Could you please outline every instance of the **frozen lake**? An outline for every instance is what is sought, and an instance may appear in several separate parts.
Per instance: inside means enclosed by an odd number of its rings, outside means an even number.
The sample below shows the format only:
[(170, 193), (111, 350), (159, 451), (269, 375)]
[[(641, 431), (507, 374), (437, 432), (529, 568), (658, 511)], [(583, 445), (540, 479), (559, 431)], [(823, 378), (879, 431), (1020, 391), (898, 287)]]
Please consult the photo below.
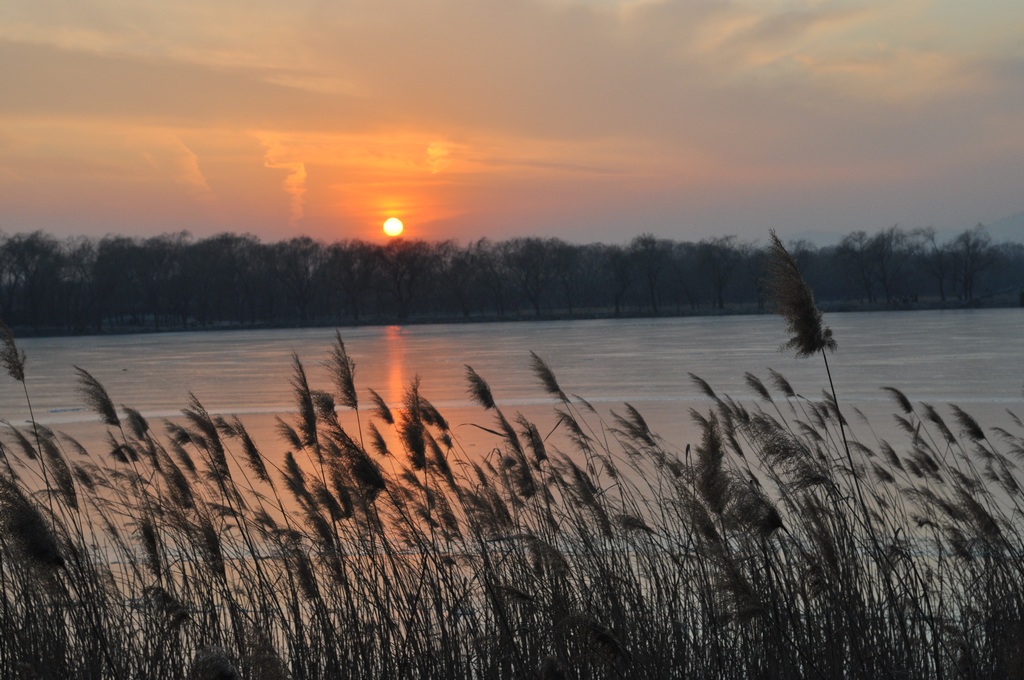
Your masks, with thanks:
[[(747, 316), (343, 328), (342, 337), (356, 365), (356, 381), (364, 404), (370, 387), (396, 406), (409, 382), (419, 375), (422, 393), (454, 424), (473, 422), (489, 424), (489, 417), (467, 399), (464, 365), (470, 365), (490, 383), (495, 398), (507, 413), (519, 410), (534, 418), (550, 411), (550, 401), (529, 369), (531, 349), (552, 367), (565, 392), (582, 396), (601, 410), (631, 403), (643, 413), (654, 430), (680, 446), (691, 438), (688, 409), (709, 407), (687, 374), (701, 375), (718, 393), (742, 399), (755, 398), (743, 377), (749, 370), (769, 385), (768, 367), (784, 374), (798, 392), (815, 399), (828, 384), (820, 358), (799, 359), (778, 349), (787, 339), (784, 322), (776, 316)], [(27, 385), (39, 421), (80, 436), (97, 419), (83, 408), (76, 392), (74, 366), (85, 368), (104, 384), (115, 403), (131, 406), (151, 419), (176, 416), (192, 391), (212, 413), (237, 414), (258, 434), (273, 438), (270, 415), (291, 413), (291, 352), (296, 352), (306, 366), (313, 388), (332, 389), (322, 363), (334, 339), (332, 329), (288, 329), (65, 338), (32, 338), (18, 341), (28, 356)], [(829, 314), (824, 320), (833, 328), (840, 349), (829, 358), (842, 408), (858, 408), (886, 427), (892, 403), (880, 387), (897, 386), (914, 402), (956, 403), (987, 425), (1005, 425), (1007, 408), (1024, 415), (1024, 309)], [(24, 423), (29, 414), (19, 385), (4, 375), (0, 416), (13, 424)], [(472, 450), (478, 429), (455, 430), (466, 437)]]

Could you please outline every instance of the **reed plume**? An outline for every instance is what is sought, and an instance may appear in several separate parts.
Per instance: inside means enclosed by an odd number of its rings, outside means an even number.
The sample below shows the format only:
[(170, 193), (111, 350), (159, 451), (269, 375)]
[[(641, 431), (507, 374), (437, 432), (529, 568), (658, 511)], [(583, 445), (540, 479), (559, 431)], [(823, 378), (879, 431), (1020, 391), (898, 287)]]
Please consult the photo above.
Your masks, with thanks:
[(3, 538), (33, 565), (45, 569), (63, 568), (65, 561), (51, 526), (36, 505), (29, 500), (21, 489), (11, 480), (0, 476), (0, 525), (3, 529)]
[(950, 408), (953, 412), (956, 419), (960, 426), (962, 433), (974, 442), (979, 442), (987, 438), (983, 430), (974, 418), (960, 407), (954, 404), (950, 404)]
[(371, 400), (374, 405), (374, 412), (380, 420), (389, 425), (393, 425), (395, 421), (393, 414), (386, 402), (376, 391), (370, 389)]
[(122, 404), (120, 409), (124, 412), (128, 427), (129, 432), (136, 438), (141, 439), (149, 432), (149, 425), (147, 420), (141, 413), (134, 409), (126, 406)]
[(466, 373), (466, 378), (469, 385), (469, 393), (475, 402), (487, 410), (495, 409), (495, 403), (489, 385), (482, 377), (477, 374), (473, 368), (465, 365)]
[(198, 651), (192, 661), (189, 671), (188, 680), (242, 680), (226, 651), (219, 647), (205, 647)]
[(261, 453), (248, 431), (236, 416), (229, 420), (221, 419), (217, 421), (220, 430), (229, 436), (236, 438), (242, 445), (245, 463), (258, 480), (270, 484), (271, 480)]
[(749, 372), (745, 372), (744, 377), (746, 384), (757, 393), (759, 397), (768, 402), (773, 402), (771, 395), (761, 380), (755, 375)]
[(35, 460), (39, 457), (35, 447), (23, 433), (11, 423), (3, 421), (3, 424), (6, 428), (9, 434), (13, 437), (15, 442), (23, 455), (30, 460)]
[(319, 441), (317, 427), (317, 415), (313, 396), (304, 367), (297, 353), (292, 352), (293, 376), (291, 383), (298, 407), (297, 421), (302, 445), (313, 448), (319, 456)]
[(563, 402), (569, 401), (562, 390), (553, 372), (547, 364), (535, 353), (531, 351), (531, 366), (535, 376), (539, 379), (545, 390), (550, 396), (554, 397)]
[(54, 434), (48, 430), (40, 431), (40, 445), (47, 463), (48, 473), (52, 475), (55, 488), (62, 496), (70, 508), (78, 510), (78, 498), (74, 483), (72, 472), (64, 455), (58, 446)]
[(17, 348), (13, 334), (8, 326), (0, 319), (0, 337), (3, 347), (0, 351), (0, 361), (8, 375), (17, 381), (23, 383), (25, 382), (25, 369), (26, 357), (25, 353)]
[(370, 446), (372, 450), (382, 457), (391, 455), (384, 438), (374, 423), (370, 422), (368, 427), (370, 440)]
[(78, 375), (78, 390), (80, 395), (89, 407), (99, 416), (104, 424), (116, 427), (120, 427), (120, 421), (113, 403), (106, 390), (99, 381), (87, 371), (75, 365), (75, 370)]
[(798, 356), (811, 356), (821, 351), (833, 351), (838, 347), (830, 328), (823, 324), (821, 311), (816, 306), (811, 289), (801, 275), (797, 263), (788, 252), (773, 229), (770, 233), (771, 242), (767, 259), (765, 285), (770, 303), (776, 312), (786, 320), (788, 330), (794, 335), (783, 347), (795, 350)]
[(334, 379), (336, 386), (341, 397), (340, 401), (341, 405), (353, 410), (358, 410), (358, 398), (354, 382), (355, 370), (355, 363), (348, 354), (341, 336), (340, 332), (336, 331), (335, 338), (335, 343), (332, 347), (327, 363), (328, 370)]
[(708, 507), (714, 513), (720, 515), (724, 511), (729, 499), (729, 482), (728, 477), (722, 468), (724, 453), (722, 446), (721, 431), (718, 418), (712, 413), (704, 428), (701, 445), (697, 447), (697, 487)]
[(912, 404), (903, 392), (894, 387), (888, 386), (881, 388), (890, 395), (897, 404), (903, 413), (908, 415), (914, 412)]
[(516, 418), (516, 422), (520, 427), (520, 431), (534, 457), (534, 466), (538, 468), (548, 457), (546, 447), (543, 439), (535, 424), (526, 419), (522, 414), (517, 414)]
[(379, 466), (365, 453), (361, 452), (354, 456), (351, 465), (351, 474), (354, 480), (357, 481), (366, 501), (371, 503), (381, 491), (385, 490), (386, 483)]
[[(0, 456), (9, 461), (0, 479), (0, 668), (28, 677), (280, 678), (415, 677), (427, 680), (467, 677), (739, 677), (1014, 677), (1020, 665), (1024, 598), (1024, 500), (1013, 456), (1024, 456), (1024, 437), (1014, 429), (988, 428), (955, 408), (949, 426), (926, 404), (915, 414), (901, 391), (887, 388), (898, 413), (892, 446), (878, 435), (852, 440), (859, 466), (844, 461), (834, 427), (843, 425), (834, 397), (799, 399), (785, 378), (772, 371), (770, 383), (745, 375), (751, 398), (738, 401), (694, 380), (712, 409), (692, 416), (703, 431), (692, 462), (689, 444), (665, 442), (628, 403), (611, 424), (579, 397), (567, 399), (546, 364), (538, 372), (546, 395), (557, 399), (546, 421), (501, 415), (487, 384), (467, 368), (470, 398), (495, 415), (467, 454), (457, 433), (412, 382), (390, 437), (409, 450), (411, 460), (377, 459), (387, 448), (378, 426), (392, 417), (379, 394), (367, 449), (344, 432), (325, 393), (299, 383), (308, 421), (280, 427), (285, 443), (274, 455), (263, 455), (238, 418), (211, 415), (191, 401), (181, 424), (156, 433), (130, 407), (117, 408), (125, 433), (99, 426), (120, 459), (152, 461), (152, 467), (114, 465), (44, 427), (3, 429)], [(317, 433), (323, 464), (315, 473), (299, 466), (312, 429)], [(870, 475), (868, 506), (850, 502), (861, 469)], [(332, 375), (340, 405), (351, 399), (344, 375)], [(237, 484), (218, 469), (227, 465), (250, 472)], [(339, 342), (334, 360), (343, 371), (347, 355)], [(769, 397), (785, 394), (791, 417)]]

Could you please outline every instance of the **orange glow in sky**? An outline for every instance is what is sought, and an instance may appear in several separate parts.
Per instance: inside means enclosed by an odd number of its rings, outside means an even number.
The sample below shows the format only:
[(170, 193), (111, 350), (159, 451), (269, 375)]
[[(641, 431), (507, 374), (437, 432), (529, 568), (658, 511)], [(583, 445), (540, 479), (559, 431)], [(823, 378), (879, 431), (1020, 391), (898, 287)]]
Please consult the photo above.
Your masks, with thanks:
[(465, 0), (385, 0), (369, 3), (322, 3), (310, 0), (249, 6), (193, 0), (165, 4), (91, 0), (89, 12), (60, 12), (32, 0), (13, 0), (0, 5), (0, 229), (9, 234), (40, 229), (59, 235), (250, 232), (268, 241), (303, 233), (323, 240), (380, 239), (383, 220), (397, 214), (414, 221), (418, 238), (471, 240), (529, 235), (555, 236), (578, 242), (625, 242), (642, 232), (685, 240), (732, 234), (759, 240), (773, 227), (783, 236), (879, 229), (891, 225), (957, 230), (1024, 212), (1019, 178), (1024, 176), (1024, 2), (733, 0), (531, 0), (499, 4)]

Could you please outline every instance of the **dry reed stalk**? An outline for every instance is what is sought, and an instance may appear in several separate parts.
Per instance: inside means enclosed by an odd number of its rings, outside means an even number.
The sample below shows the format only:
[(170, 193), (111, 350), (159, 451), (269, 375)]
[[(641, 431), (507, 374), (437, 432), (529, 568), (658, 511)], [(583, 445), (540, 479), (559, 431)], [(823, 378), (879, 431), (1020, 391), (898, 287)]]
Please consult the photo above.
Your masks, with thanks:
[[(842, 462), (832, 427), (841, 421), (833, 399), (797, 402), (807, 421), (770, 416), (722, 394), (699, 420), (705, 429), (693, 468), (665, 452), (639, 413), (629, 405), (607, 439), (582, 400), (560, 401), (555, 412), (568, 422), (544, 438), (522, 415), (493, 429), (497, 454), (465, 461), (446, 423), (415, 386), (401, 416), (420, 422), (424, 449), (423, 473), (397, 463), (392, 477), (336, 424), (327, 396), (307, 386), (324, 458), (324, 478), (305, 474), (289, 452), (280, 470), (297, 501), (272, 518), (263, 508), (273, 466), (246, 437), (240, 422), (199, 412), (190, 430), (169, 428), (164, 444), (121, 406), (127, 438), (117, 443), (122, 459), (143, 459), (153, 470), (71, 465), (82, 507), (114, 562), (90, 576), (90, 549), (58, 513), (46, 514), (13, 476), (3, 478), (22, 498), (0, 502), (0, 521), (21, 503), (36, 507), (38, 521), (0, 534), (0, 667), (17, 668), (40, 649), (51, 650), (65, 676), (126, 677), (283, 677), (286, 663), (295, 677), (509, 677), (541, 668), (551, 677), (817, 677), (956, 676), (956, 663), (973, 677), (1013, 677), (1024, 582), (1016, 471), (1004, 453), (1022, 442), (1009, 431), (987, 440), (959, 415), (948, 446), (930, 445), (928, 408), (919, 420), (893, 391), (908, 444), (891, 445), (850, 443), (877, 479), (900, 490), (871, 489), (871, 519), (883, 538), (877, 552), (849, 497), (858, 471)], [(43, 591), (39, 571), (61, 574), (23, 552), (14, 533), (35, 533), (41, 523), (50, 529), (80, 588), (74, 594)], [(226, 441), (241, 442), (253, 483), (245, 496), (217, 474), (209, 422)], [(39, 446), (21, 442), (56, 470), (56, 435), (38, 427)], [(198, 446), (198, 469), (174, 462)], [(385, 490), (372, 508), (360, 507), (362, 493)], [(785, 379), (773, 373), (775, 392), (796, 397)], [(294, 451), (303, 451), (305, 435), (288, 426)], [(55, 477), (44, 493), (59, 503), (64, 496)], [(138, 636), (116, 634), (138, 620), (147, 626)], [(767, 388), (747, 378), (747, 385), (765, 402)], [(921, 545), (903, 539), (909, 532), (932, 537)], [(481, 406), (498, 412), (488, 385)], [(60, 615), (31, 618), (45, 603)], [(625, 453), (633, 473), (615, 467)], [(913, 484), (902, 466), (921, 475)]]
[(205, 647), (197, 651), (189, 667), (188, 680), (242, 680), (227, 652), (219, 647)]
[(42, 512), (28, 498), (13, 480), (0, 476), (0, 524), (3, 528), (4, 541), (22, 555), (30, 565), (46, 570), (51, 570), (64, 567), (65, 561), (56, 537), (50, 524), (44, 517)]

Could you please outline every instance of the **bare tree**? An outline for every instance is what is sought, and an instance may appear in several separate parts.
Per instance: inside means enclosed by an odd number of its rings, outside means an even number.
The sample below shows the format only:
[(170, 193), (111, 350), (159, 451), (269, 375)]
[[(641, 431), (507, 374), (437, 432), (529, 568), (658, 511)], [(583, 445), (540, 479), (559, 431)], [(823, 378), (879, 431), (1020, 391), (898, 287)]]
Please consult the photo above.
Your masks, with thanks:
[(980, 272), (992, 266), (996, 262), (995, 252), (991, 244), (991, 239), (984, 225), (978, 224), (972, 229), (963, 231), (951, 244), (951, 251), (954, 263), (954, 278), (961, 285), (964, 297), (968, 301), (974, 299), (974, 288), (977, 276)]
[(391, 296), (395, 304), (396, 315), (401, 320), (407, 319), (412, 311), (414, 301), (422, 296), (426, 289), (427, 280), (437, 272), (438, 265), (436, 252), (428, 242), (420, 240), (395, 239), (387, 244), (381, 251), (380, 266), (377, 279), (382, 290)]
[(358, 240), (334, 243), (327, 247), (325, 269), (328, 287), (337, 287), (343, 294), (343, 304), (347, 309), (349, 318), (355, 322), (359, 321), (363, 313), (363, 302), (372, 287), (379, 268), (383, 259), (380, 247)]
[(546, 294), (555, 278), (555, 264), (550, 244), (537, 237), (512, 239), (504, 244), (502, 251), (508, 273), (520, 292), (533, 308), (535, 315), (539, 318), (542, 312), (542, 299)]
[(303, 236), (280, 242), (273, 247), (273, 253), (276, 275), (283, 286), (289, 301), (303, 323), (312, 319), (311, 314), (325, 258), (325, 250), (323, 244), (309, 237)]
[(945, 302), (947, 298), (946, 281), (952, 278), (953, 260), (949, 244), (938, 244), (936, 230), (930, 227), (917, 230), (917, 238), (921, 246), (917, 253), (920, 269), (936, 281), (941, 302)]
[(92, 317), (92, 310), (96, 303), (93, 281), (93, 273), (96, 257), (96, 244), (87, 238), (67, 238), (62, 245), (62, 271), (60, 277), (62, 287), (61, 298), (61, 307), (65, 312), (66, 321), (75, 332), (84, 332), (89, 325)]
[(701, 271), (710, 283), (714, 294), (714, 304), (720, 310), (725, 308), (724, 293), (744, 255), (734, 235), (717, 237), (701, 241), (698, 247), (698, 252)]
[(673, 246), (671, 241), (656, 238), (650, 233), (635, 237), (630, 245), (630, 250), (637, 263), (640, 274), (645, 284), (652, 313), (658, 314), (658, 289), (661, 278), (669, 263)]
[(496, 312), (499, 318), (505, 318), (509, 292), (508, 287), (509, 275), (506, 261), (502, 254), (504, 243), (500, 247), (484, 237), (470, 245), (471, 261), (483, 286), (488, 290), (495, 306)]
[(875, 262), (872, 269), (883, 291), (887, 304), (891, 304), (905, 273), (906, 267), (920, 249), (917, 239), (895, 226), (880, 231), (871, 238), (868, 245), (868, 252)]
[(863, 293), (863, 298), (869, 303), (875, 302), (876, 298), (874, 290), (875, 270), (875, 260), (871, 252), (871, 238), (863, 231), (855, 231), (843, 238), (836, 251), (839, 258), (850, 277), (856, 282)]
[(674, 243), (669, 271), (670, 278), (668, 288), (671, 292), (677, 308), (677, 313), (682, 313), (684, 302), (692, 312), (699, 309), (704, 291), (703, 281), (699, 274), (699, 266), (700, 258), (698, 245), (690, 242)]
[(62, 257), (58, 241), (53, 237), (40, 231), (29, 234), (18, 234), (7, 239), (0, 254), (3, 263), (0, 284), (3, 289), (3, 311), (17, 323), (29, 325), (37, 329), (49, 321), (47, 317), (57, 290)]
[(555, 276), (560, 286), (568, 313), (572, 315), (574, 311), (574, 303), (576, 299), (581, 275), (580, 264), (582, 257), (583, 249), (579, 246), (567, 243), (554, 237), (546, 242), (546, 246), (550, 253)]
[(438, 243), (435, 247), (437, 252), (439, 268), (438, 275), (444, 291), (462, 314), (463, 318), (468, 318), (472, 312), (473, 292), (473, 284), (477, 277), (473, 267), (473, 254), (471, 246), (463, 248), (453, 241), (449, 240)]
[(615, 317), (620, 316), (622, 304), (624, 297), (631, 287), (634, 277), (635, 264), (632, 252), (617, 245), (599, 245), (596, 256), (599, 268), (607, 273)]

